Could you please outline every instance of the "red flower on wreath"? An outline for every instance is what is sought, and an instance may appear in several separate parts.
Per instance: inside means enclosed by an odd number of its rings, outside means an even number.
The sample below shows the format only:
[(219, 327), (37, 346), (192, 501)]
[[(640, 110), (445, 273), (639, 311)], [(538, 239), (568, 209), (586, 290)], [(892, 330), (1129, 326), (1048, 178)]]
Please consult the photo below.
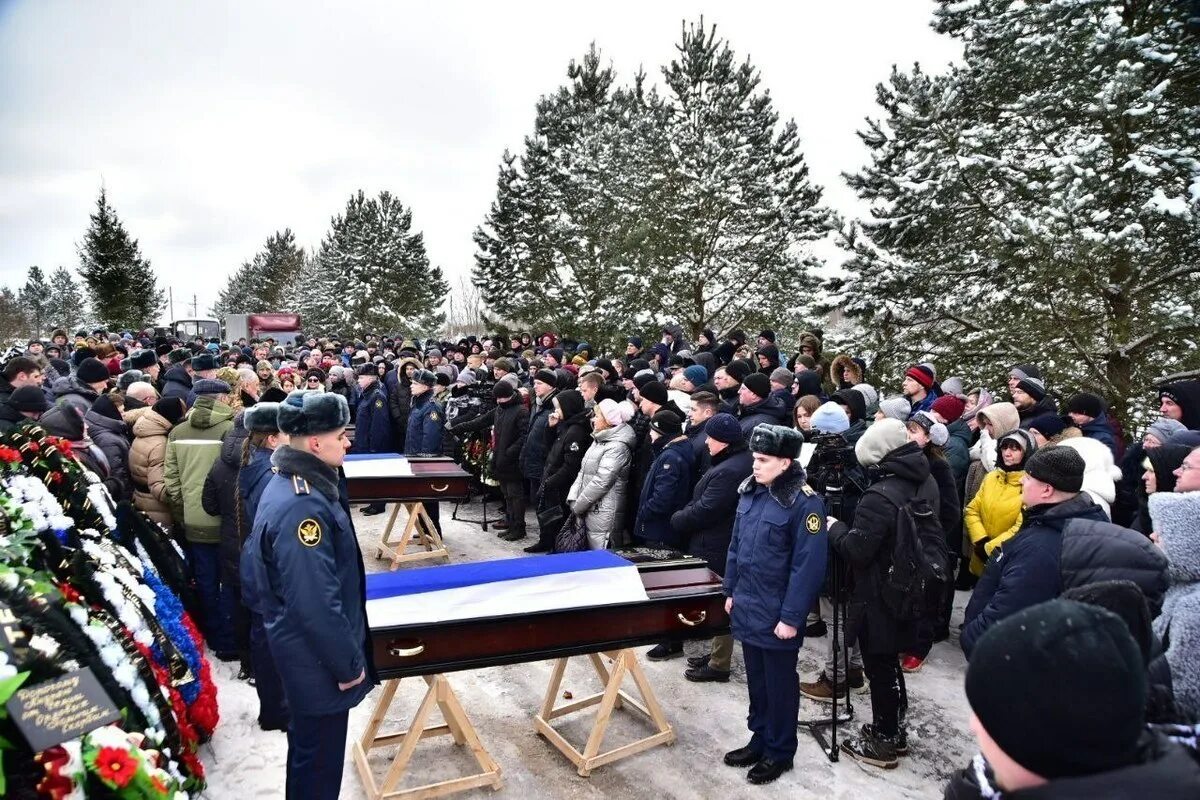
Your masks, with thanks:
[(95, 767), (98, 774), (103, 780), (120, 788), (126, 786), (133, 778), (138, 766), (137, 761), (126, 749), (111, 747), (101, 747), (95, 758)]
[(27, 449), (32, 453), (37, 455), (40, 451), (40, 447), (37, 442), (33, 441), (27, 442)]
[(20, 452), (13, 448), (5, 446), (0, 446), (0, 461), (8, 463), (19, 463), (22, 459)]

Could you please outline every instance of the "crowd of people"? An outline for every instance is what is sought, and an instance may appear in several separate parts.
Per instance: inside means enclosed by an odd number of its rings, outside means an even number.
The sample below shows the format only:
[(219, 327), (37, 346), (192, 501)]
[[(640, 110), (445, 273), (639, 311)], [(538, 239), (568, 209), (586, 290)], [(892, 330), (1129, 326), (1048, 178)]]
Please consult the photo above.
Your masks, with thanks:
[[(271, 663), (261, 603), (247, 595), (245, 547), (271, 467), (292, 458), (283, 408), (312, 392), (344, 397), (356, 452), (453, 456), (504, 503), (497, 535), (533, 553), (642, 546), (679, 550), (701, 557), (724, 578), (733, 635), (714, 638), (708, 654), (689, 660), (684, 676), (694, 682), (729, 682), (734, 640), (742, 643), (749, 687), (751, 740), (724, 758), (763, 784), (792, 768), (800, 697), (823, 703), (869, 692), (872, 719), (841, 744), (847, 755), (876, 768), (893, 768), (908, 754), (906, 676), (919, 672), (933, 647), (955, 637), (969, 660), (965, 687), (982, 756), (950, 782), (947, 797), (989, 797), (1042, 785), (1040, 797), (1081, 796), (1082, 787), (1136, 783), (1155, 797), (1196, 796), (1200, 769), (1179, 742), (1196, 735), (1200, 706), (1200, 379), (1146, 388), (1160, 415), (1131, 437), (1097, 393), (1062, 390), (1033, 363), (1013, 364), (1005, 387), (986, 387), (925, 362), (911, 364), (898, 385), (879, 385), (862, 357), (824, 354), (819, 330), (782, 343), (773, 332), (703, 332), (691, 343), (680, 326), (666, 325), (653, 337), (629, 336), (622, 351), (610, 353), (552, 333), (467, 337), (456, 342), (392, 338), (310, 337), (301, 342), (188, 340), (132, 333), (57, 331), (7, 359), (0, 382), (0, 431), (33, 421), (69, 443), (115, 498), (130, 500), (184, 545), (197, 589), (201, 630), (218, 659), (238, 660), (259, 691), (263, 728), (288, 728), (287, 692)], [(827, 637), (828, 662), (817, 676), (797, 681), (798, 649), (805, 638)], [(951, 630), (955, 591), (971, 591), (960, 630)], [(682, 657), (682, 645), (663, 641), (647, 654), (654, 661)], [(846, 607), (843, 626), (831, 630), (833, 602)], [(828, 578), (836, 570), (845, 592), (833, 596)]]

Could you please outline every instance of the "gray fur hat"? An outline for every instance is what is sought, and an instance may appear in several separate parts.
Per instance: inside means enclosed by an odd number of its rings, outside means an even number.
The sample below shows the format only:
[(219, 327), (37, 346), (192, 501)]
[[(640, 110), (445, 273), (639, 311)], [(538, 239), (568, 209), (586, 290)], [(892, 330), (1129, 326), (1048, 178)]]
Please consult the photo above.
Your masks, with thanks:
[(346, 400), (340, 394), (316, 391), (298, 390), (290, 392), (285, 402), (279, 404), (277, 415), (278, 430), (289, 435), (307, 436), (330, 432), (346, 427), (350, 422), (349, 408)]
[(752, 431), (749, 442), (749, 448), (752, 452), (766, 455), (792, 459), (798, 459), (804, 442), (803, 436), (796, 430), (782, 426), (763, 423), (756, 426)]
[(122, 391), (126, 391), (133, 382), (146, 381), (147, 377), (141, 370), (133, 369), (121, 374), (117, 380), (117, 387)]
[(244, 410), (242, 419), (243, 427), (249, 432), (277, 433), (279, 429), (278, 418), (278, 411), (281, 404), (272, 402), (260, 402)]

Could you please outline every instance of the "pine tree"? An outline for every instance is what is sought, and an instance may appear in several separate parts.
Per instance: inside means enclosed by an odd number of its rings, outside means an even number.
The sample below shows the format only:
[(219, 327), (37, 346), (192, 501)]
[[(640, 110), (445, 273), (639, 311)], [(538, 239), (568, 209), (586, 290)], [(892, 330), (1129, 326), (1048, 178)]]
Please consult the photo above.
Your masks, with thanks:
[(30, 322), (35, 336), (41, 336), (45, 334), (50, 317), (49, 312), (53, 302), (51, 298), (51, 290), (40, 267), (35, 265), (29, 268), (26, 281), (18, 296), (19, 302), (27, 318)]
[(107, 201), (106, 190), (102, 186), (97, 201), (96, 208), (83, 241), (78, 247), (81, 274), (89, 295), (93, 316), (112, 329), (138, 329), (156, 322), (165, 304), (165, 293), (157, 287), (157, 280), (149, 262), (141, 255), (137, 240), (130, 237), (123, 224)]
[(50, 275), (49, 292), (50, 303), (46, 311), (47, 327), (61, 328), (71, 335), (85, 323), (86, 319), (84, 312), (86, 304), (79, 283), (66, 268), (60, 266)]
[(998, 383), (1013, 361), (1038, 361), (1053, 387), (1064, 393), (1080, 388), (1099, 391), (1120, 414), (1160, 375), (1200, 366), (1195, 300), (1200, 287), (1200, 52), (1186, 35), (1178, 3), (1166, 1), (1077, 0), (1049, 3), (985, 0), (969, 3), (939, 1), (936, 28), (965, 42), (965, 65), (941, 75), (897, 71), (877, 93), (885, 116), (861, 134), (871, 151), (871, 164), (847, 178), (872, 209), (853, 237), (854, 256), (844, 277), (834, 282), (835, 298), (873, 330), (876, 361), (893, 367), (919, 356), (932, 356), (948, 369)]
[(361, 190), (348, 201), (344, 214), (335, 216), (318, 252), (315, 269), (305, 275), (317, 285), (305, 287), (304, 294), (320, 294), (314, 301), (313, 315), (327, 332), (361, 335), (384, 332), (433, 334), (444, 320), (444, 313), (439, 310), (449, 288), (440, 268), (431, 266), (426, 252), (422, 232), (412, 232), (412, 212), (386, 190), (369, 199)]
[(304, 249), (296, 245), (294, 233), (289, 228), (274, 233), (267, 239), (263, 249), (257, 253), (251, 261), (245, 262), (237, 269), (220, 292), (210, 312), (219, 318), (229, 314), (248, 314), (279, 311), (286, 309), (285, 299), (304, 266), (306, 257)]

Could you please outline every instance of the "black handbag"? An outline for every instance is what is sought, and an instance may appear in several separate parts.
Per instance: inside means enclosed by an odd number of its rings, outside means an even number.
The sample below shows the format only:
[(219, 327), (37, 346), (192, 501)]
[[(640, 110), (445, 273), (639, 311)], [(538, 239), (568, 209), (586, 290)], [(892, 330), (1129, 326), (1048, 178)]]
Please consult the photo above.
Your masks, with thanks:
[(553, 553), (561, 553), (580, 552), (590, 549), (587, 534), (586, 524), (582, 518), (573, 513), (568, 518), (556, 535)]

